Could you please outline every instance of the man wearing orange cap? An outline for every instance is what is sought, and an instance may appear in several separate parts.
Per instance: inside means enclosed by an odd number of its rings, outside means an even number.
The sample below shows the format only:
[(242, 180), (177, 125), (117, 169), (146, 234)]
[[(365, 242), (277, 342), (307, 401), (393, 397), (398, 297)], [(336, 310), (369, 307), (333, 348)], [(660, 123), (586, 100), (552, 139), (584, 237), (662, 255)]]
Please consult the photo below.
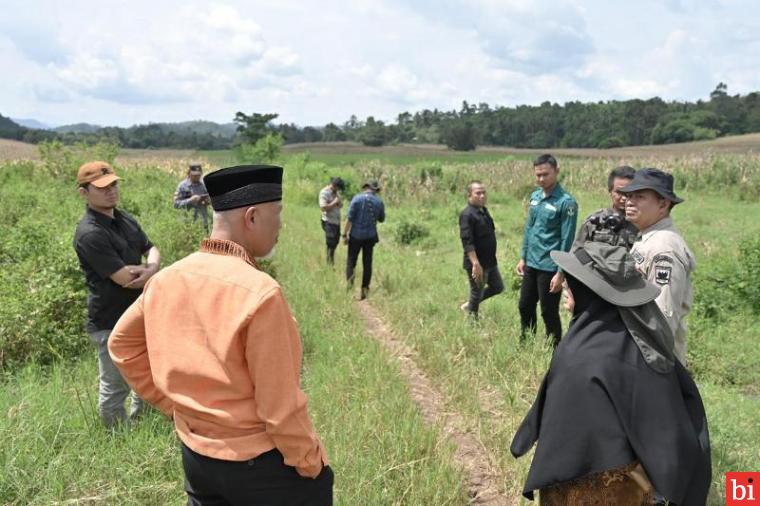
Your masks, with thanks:
[[(110, 429), (127, 420), (124, 403), (131, 390), (110, 358), (107, 345), (111, 331), (122, 314), (139, 296), (146, 281), (159, 270), (160, 251), (152, 244), (135, 219), (126, 212), (116, 209), (119, 199), (119, 178), (108, 163), (100, 161), (86, 163), (79, 168), (77, 179), (80, 195), (87, 203), (86, 211), (77, 227), (73, 243), (89, 290), (87, 332), (98, 349), (99, 381), (99, 413), (105, 426)], [(136, 417), (142, 410), (142, 401), (133, 393), (129, 419)], [(146, 262), (142, 263), (142, 257), (146, 257)]]

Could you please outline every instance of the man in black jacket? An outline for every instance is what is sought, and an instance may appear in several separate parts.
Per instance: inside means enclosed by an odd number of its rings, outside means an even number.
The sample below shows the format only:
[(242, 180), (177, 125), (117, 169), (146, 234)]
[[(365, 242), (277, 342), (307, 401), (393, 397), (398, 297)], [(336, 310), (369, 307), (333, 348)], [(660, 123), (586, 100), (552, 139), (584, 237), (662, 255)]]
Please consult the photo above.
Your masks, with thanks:
[(479, 306), (482, 301), (500, 293), (505, 289), (498, 267), (496, 257), (496, 249), (497, 245), (494, 222), (486, 207), (487, 196), (485, 186), (479, 181), (472, 181), (467, 188), (468, 205), (459, 215), (460, 236), (464, 250), (463, 267), (467, 273), (470, 286), (470, 293), (469, 300), (461, 305), (461, 309), (477, 317)]

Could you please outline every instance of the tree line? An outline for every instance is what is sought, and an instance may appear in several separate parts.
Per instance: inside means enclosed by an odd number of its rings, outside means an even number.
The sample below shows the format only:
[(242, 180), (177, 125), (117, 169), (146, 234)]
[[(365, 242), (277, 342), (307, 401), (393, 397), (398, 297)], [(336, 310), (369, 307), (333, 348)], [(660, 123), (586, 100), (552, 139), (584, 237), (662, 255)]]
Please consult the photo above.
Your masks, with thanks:
[(195, 149), (205, 150), (228, 149), (232, 146), (236, 135), (235, 130), (215, 123), (203, 121), (176, 124), (164, 123), (153, 123), (145, 125), (137, 125), (126, 128), (118, 127), (95, 127), (91, 125), (81, 125), (79, 129), (70, 130), (65, 128), (59, 130), (34, 129), (21, 126), (0, 114), (0, 138), (12, 139), (35, 144), (48, 141), (59, 141), (69, 145), (80, 143), (95, 144), (99, 142), (107, 142), (127, 148), (145, 149), (160, 148)]
[(760, 132), (760, 91), (744, 95), (729, 95), (727, 85), (721, 81), (710, 94), (709, 100), (667, 102), (659, 98), (584, 103), (578, 101), (568, 102), (563, 105), (546, 101), (538, 106), (492, 107), (488, 103), (471, 104), (465, 101), (458, 110), (443, 111), (437, 109), (398, 113), (395, 122), (385, 122), (370, 116), (363, 121), (354, 116), (340, 125), (333, 123), (318, 127), (312, 126), (301, 127), (292, 123), (273, 123), (279, 115), (238, 112), (234, 118), (238, 131), (211, 129), (176, 128), (169, 124), (139, 125), (127, 128), (107, 127), (91, 132), (56, 132), (24, 128), (0, 116), (0, 136), (34, 143), (56, 139), (65, 143), (110, 141), (129, 148), (149, 148), (228, 149), (243, 143), (253, 143), (269, 134), (277, 134), (284, 143), (356, 141), (369, 146), (403, 143), (440, 143), (457, 150), (470, 150), (479, 145), (537, 148), (609, 148), (634, 145), (661, 144), (713, 139), (720, 136)]
[(320, 129), (308, 127), (300, 129), (294, 125), (277, 125), (270, 127), (282, 135), (286, 143), (305, 142), (357, 141), (370, 146), (398, 143), (441, 143), (458, 150), (470, 150), (480, 145), (532, 148), (609, 148), (636, 145), (673, 143), (713, 139), (721, 136), (760, 132), (760, 93), (755, 92), (744, 95), (728, 95), (726, 83), (719, 83), (708, 100), (692, 102), (665, 101), (660, 98), (584, 103), (578, 101), (568, 102), (563, 105), (545, 102), (538, 106), (492, 107), (486, 103), (472, 104), (464, 101), (459, 110), (444, 111), (426, 109), (415, 113), (401, 112), (394, 123), (386, 123), (371, 116), (362, 122), (353, 116), (341, 126), (331, 123)]

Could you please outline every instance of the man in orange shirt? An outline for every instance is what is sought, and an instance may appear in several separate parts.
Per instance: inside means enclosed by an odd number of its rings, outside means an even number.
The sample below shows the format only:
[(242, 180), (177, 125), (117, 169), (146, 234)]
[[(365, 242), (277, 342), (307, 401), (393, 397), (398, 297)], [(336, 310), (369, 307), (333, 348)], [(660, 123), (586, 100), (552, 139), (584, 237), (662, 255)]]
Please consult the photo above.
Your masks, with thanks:
[(121, 316), (109, 340), (109, 353), (127, 381), (140, 396), (172, 418), (181, 443), (189, 505), (254, 504), (332, 505), (333, 474), (307, 411), (307, 399), (300, 387), (302, 348), (297, 326), (278, 283), (258, 267), (255, 258), (267, 256), (274, 248), (281, 225), (282, 168), (273, 166), (237, 166), (207, 174), (205, 181), (214, 211), (213, 230), (199, 250), (158, 273), (146, 285), (143, 295)]

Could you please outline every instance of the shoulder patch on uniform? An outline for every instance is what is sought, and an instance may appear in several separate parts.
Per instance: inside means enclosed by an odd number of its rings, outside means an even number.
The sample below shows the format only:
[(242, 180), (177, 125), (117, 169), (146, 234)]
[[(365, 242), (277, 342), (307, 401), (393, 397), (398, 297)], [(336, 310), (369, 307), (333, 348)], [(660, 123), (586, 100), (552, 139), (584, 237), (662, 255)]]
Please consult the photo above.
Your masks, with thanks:
[(634, 259), (637, 264), (639, 264), (643, 262), (644, 258), (642, 254), (638, 251), (631, 251), (631, 255)]
[(570, 205), (569, 207), (568, 205), (566, 212), (567, 216), (574, 216), (576, 211), (576, 206), (572, 205)]
[(669, 284), (671, 276), (671, 266), (655, 266), (655, 282), (660, 285), (664, 285)]
[(656, 255), (653, 259), (653, 262), (656, 263), (660, 262), (673, 263), (673, 261), (672, 257), (662, 254), (658, 254), (660, 255)]

